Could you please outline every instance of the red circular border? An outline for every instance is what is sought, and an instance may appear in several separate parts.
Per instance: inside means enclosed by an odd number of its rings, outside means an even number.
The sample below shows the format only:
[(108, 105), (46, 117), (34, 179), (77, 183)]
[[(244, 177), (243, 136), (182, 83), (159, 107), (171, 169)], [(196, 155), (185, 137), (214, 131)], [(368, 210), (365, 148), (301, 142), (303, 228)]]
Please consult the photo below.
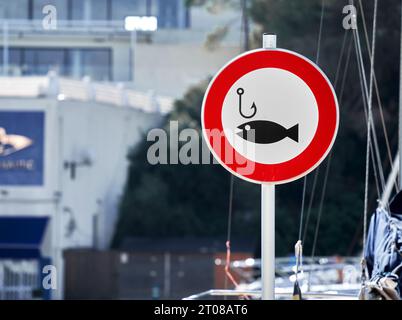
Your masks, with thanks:
[[(339, 117), (337, 100), (331, 84), (324, 74), (315, 64), (299, 55), (290, 51), (277, 49), (273, 50), (262, 49), (250, 52), (240, 56), (232, 61), (221, 70), (211, 82), (204, 99), (202, 117), (204, 134), (212, 151), (221, 156), (220, 162), (230, 171), (250, 181), (260, 183), (283, 183), (297, 179), (314, 169), (326, 156), (334, 141), (338, 126)], [(250, 72), (262, 68), (278, 68), (291, 72), (303, 80), (314, 94), (318, 107), (319, 120), (315, 136), (305, 150), (294, 158), (288, 161), (276, 164), (265, 164), (246, 159), (231, 146), (228, 140), (224, 136), (224, 144), (226, 148), (215, 150), (211, 147), (213, 138), (207, 130), (217, 130), (223, 134), (223, 129), (221, 117), (223, 104), (226, 94), (235, 82), (241, 77)], [(251, 161), (255, 166), (253, 172), (249, 174), (240, 174), (239, 170), (244, 169)], [(233, 154), (234, 163), (224, 163), (225, 155), (225, 150)]]

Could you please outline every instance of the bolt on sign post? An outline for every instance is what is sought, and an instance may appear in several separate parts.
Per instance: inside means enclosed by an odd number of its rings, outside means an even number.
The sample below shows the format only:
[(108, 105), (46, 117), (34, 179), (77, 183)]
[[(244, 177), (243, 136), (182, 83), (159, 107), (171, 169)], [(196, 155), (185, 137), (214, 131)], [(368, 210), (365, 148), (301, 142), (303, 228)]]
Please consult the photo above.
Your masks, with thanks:
[(339, 120), (338, 104), (335, 92), (329, 80), (320, 68), (308, 59), (294, 52), (276, 48), (276, 34), (263, 34), (263, 48), (247, 52), (236, 57), (222, 68), (211, 81), (204, 97), (202, 109), (202, 125), (204, 138), (213, 155), (223, 167), (236, 176), (250, 182), (261, 184), (262, 238), (261, 251), (262, 299), (274, 300), (275, 264), (275, 185), (291, 182), (306, 175), (314, 169), (324, 160), (334, 143), (338, 128)]

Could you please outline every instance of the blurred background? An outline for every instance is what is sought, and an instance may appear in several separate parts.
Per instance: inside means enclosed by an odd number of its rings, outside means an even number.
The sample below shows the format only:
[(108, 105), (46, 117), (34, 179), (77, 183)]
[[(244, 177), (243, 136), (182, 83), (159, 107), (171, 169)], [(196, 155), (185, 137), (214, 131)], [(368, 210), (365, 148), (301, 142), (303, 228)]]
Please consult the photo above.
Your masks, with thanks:
[[(203, 164), (152, 165), (147, 160), (147, 152), (152, 142), (147, 142), (147, 133), (153, 128), (164, 128), (169, 136), (170, 121), (178, 121), (179, 129), (192, 128), (200, 132), (201, 103), (209, 80), (228, 61), (244, 51), (260, 47), (262, 32), (277, 33), (279, 47), (296, 51), (316, 62), (332, 81), (338, 95), (341, 115), (339, 134), (330, 159), (308, 176), (303, 198), (303, 180), (277, 187), (276, 252), (282, 269), (294, 265), (294, 245), (301, 231), (305, 254), (314, 262), (335, 264), (342, 269), (331, 269), (333, 281), (340, 284), (343, 280), (342, 268), (348, 267), (349, 278), (358, 278), (355, 258), (362, 252), (366, 143), (366, 124), (356, 43), (351, 31), (343, 27), (343, 9), (350, 1), (320, 0), (302, 1), (290, 0), (0, 0), (0, 299), (178, 299), (213, 288), (233, 288), (234, 284), (225, 276), (226, 240), (231, 239), (232, 259), (240, 270), (234, 277), (241, 283), (251, 283), (258, 278), (258, 259), (260, 255), (260, 187), (234, 178), (219, 165)], [(376, 56), (376, 91), (373, 108), (381, 167), (370, 171), (368, 207), (372, 213), (381, 194), (378, 180), (388, 176), (397, 148), (400, 34), (400, 1), (379, 2), (378, 12)], [(363, 57), (368, 73), (370, 40), (373, 17), (373, 1), (355, 1)], [(44, 287), (48, 273), (43, 271), (45, 265), (54, 265), (56, 271), (51, 288)], [(300, 223), (301, 209), (307, 218)], [(287, 278), (289, 271), (284, 271), (282, 277)], [(142, 19), (127, 20), (128, 16)]]

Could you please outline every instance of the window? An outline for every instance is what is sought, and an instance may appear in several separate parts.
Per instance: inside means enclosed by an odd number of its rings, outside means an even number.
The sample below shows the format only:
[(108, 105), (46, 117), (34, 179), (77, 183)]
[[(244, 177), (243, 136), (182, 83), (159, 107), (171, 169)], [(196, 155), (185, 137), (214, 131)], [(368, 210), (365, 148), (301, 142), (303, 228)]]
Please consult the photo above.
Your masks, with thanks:
[(33, 19), (38, 20), (39, 20), (43, 19), (44, 15), (42, 12), (44, 6), (48, 5), (52, 5), (56, 7), (57, 11), (57, 18), (60, 20), (67, 20), (68, 18), (68, 1), (66, 0), (33, 0), (33, 5), (32, 9), (33, 9), (32, 15)]
[(4, 62), (4, 51), (1, 47), (0, 51), (0, 55), (1, 73), (2, 75), (7, 74), (7, 75), (20, 76), (21, 74), (21, 50), (12, 48), (8, 50), (7, 60), (8, 62), (7, 70), (5, 70)]
[(82, 52), (82, 68), (83, 66), (82, 75), (91, 77), (91, 79), (106, 81), (111, 79), (111, 59), (110, 50), (106, 49), (83, 49)]
[(69, 18), (72, 20), (83, 20), (85, 16), (84, 11), (84, 0), (69, 0), (71, 1), (70, 8), (70, 13)]
[[(52, 48), (48, 49), (36, 48), (10, 48), (8, 51), (8, 75), (46, 75), (49, 71), (53, 70), (57, 72), (61, 75), (76, 78), (81, 78), (85, 76), (90, 76), (92, 80), (101, 81), (107, 81), (111, 80), (111, 50), (100, 48), (90, 49), (80, 48), (72, 49)], [(2, 73), (4, 74), (3, 48), (0, 48), (0, 60)]]
[(71, 20), (108, 20), (109, 16), (110, 0), (70, 0), (70, 16), (69, 16)]
[(59, 74), (64, 75), (66, 70), (66, 50), (62, 49), (25, 49), (23, 53), (23, 73), (27, 75), (45, 75), (51, 70), (55, 71)]
[(147, 14), (147, 0), (113, 0), (112, 3), (112, 20), (124, 20), (126, 16), (143, 16)]
[(28, 0), (0, 0), (0, 18), (3, 19), (5, 18), (10, 19), (28, 19), (29, 17), (28, 9), (29, 5)]
[(171, 29), (172, 28), (188, 28), (190, 23), (190, 18), (188, 9), (185, 5), (183, 0), (158, 0), (158, 10), (157, 14), (158, 18), (158, 26), (161, 28)]

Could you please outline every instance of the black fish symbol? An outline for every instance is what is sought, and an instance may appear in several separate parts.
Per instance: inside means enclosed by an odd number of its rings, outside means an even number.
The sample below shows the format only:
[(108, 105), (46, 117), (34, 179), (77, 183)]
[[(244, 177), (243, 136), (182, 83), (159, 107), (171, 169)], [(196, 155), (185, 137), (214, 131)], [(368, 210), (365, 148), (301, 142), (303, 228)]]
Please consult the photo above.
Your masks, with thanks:
[(252, 142), (259, 144), (268, 144), (277, 142), (282, 140), (287, 137), (288, 137), (298, 143), (298, 129), (299, 125), (298, 124), (288, 129), (272, 121), (260, 120), (255, 121), (247, 122), (237, 127), (238, 130), (237, 135), (246, 140)]

